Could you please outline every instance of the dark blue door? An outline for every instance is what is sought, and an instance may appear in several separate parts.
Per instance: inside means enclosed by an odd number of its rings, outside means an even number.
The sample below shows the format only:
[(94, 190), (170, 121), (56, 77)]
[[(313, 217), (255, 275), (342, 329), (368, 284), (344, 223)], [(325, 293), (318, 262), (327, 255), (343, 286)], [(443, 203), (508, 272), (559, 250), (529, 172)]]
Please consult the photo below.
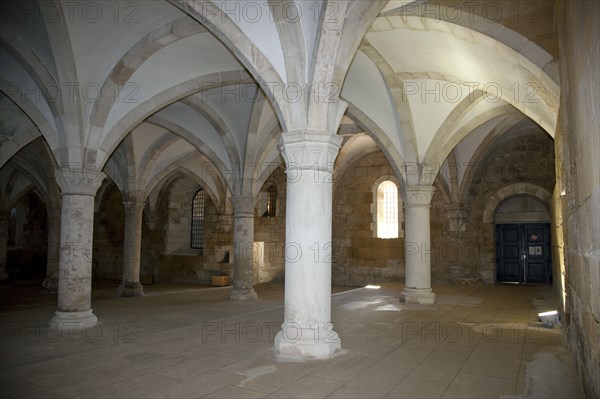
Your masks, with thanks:
[(528, 224), (497, 224), (496, 229), (496, 266), (498, 282), (535, 283), (551, 283), (552, 279), (551, 270), (550, 245), (550, 225), (546, 223), (532, 223)]

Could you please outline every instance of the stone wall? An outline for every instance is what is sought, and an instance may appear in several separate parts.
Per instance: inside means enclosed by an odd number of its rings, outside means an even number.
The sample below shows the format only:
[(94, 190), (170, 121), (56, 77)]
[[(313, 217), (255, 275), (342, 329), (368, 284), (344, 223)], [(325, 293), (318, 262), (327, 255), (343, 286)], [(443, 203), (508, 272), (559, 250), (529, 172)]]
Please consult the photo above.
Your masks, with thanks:
[(93, 254), (92, 259), (92, 278), (96, 280), (98, 279), (111, 280), (121, 280), (123, 271), (123, 252), (125, 211), (121, 194), (116, 186), (112, 184), (101, 198), (97, 197), (95, 201), (101, 201), (94, 216)]
[[(171, 187), (169, 193), (167, 218), (165, 222), (165, 229), (167, 233), (165, 236), (165, 255), (183, 255), (188, 256), (201, 254), (200, 250), (191, 249), (191, 226), (192, 202), (195, 194), (200, 190), (200, 186), (190, 178), (183, 178), (177, 180)], [(209, 208), (207, 205), (209, 201), (209, 195), (205, 193), (205, 209)], [(209, 236), (205, 234), (205, 238)]]
[[(433, 283), (464, 283), (468, 282), (493, 284), (495, 276), (495, 266), (494, 225), (482, 223), (482, 213), (477, 204), (468, 208), (469, 211), (465, 231), (450, 231), (448, 227), (448, 215), (446, 209), (447, 204), (439, 189), (437, 189), (432, 200), (431, 213), (431, 274)], [(479, 207), (483, 208), (484, 203)]]
[[(209, 196), (205, 196), (205, 246), (203, 250), (190, 248), (190, 223), (192, 198), (200, 186), (188, 179), (184, 179), (166, 187), (160, 196), (153, 215), (148, 215), (149, 209), (145, 208), (143, 217), (140, 273), (141, 277), (151, 277), (154, 283), (210, 283), (211, 275), (219, 273), (225, 273), (231, 276), (232, 263), (221, 263), (232, 247), (233, 237), (231, 230), (232, 221), (231, 214), (225, 215), (218, 210)], [(125, 215), (121, 195), (115, 185), (101, 198), (94, 222), (93, 279), (121, 280), (123, 267), (123, 251)]]
[(600, 155), (600, 70), (598, 63), (600, 56), (600, 3), (595, 1), (557, 1), (560, 63), (561, 97), (557, 138), (557, 170), (560, 188), (562, 216), (564, 231), (565, 265), (568, 276), (566, 280), (568, 339), (587, 395), (591, 398), (600, 397)]
[(437, 283), (480, 282), (492, 285), (496, 279), (494, 223), (483, 223), (486, 205), (492, 196), (501, 189), (512, 186), (515, 194), (519, 192), (518, 187), (527, 184), (544, 188), (551, 193), (554, 186), (554, 146), (552, 138), (539, 128), (507, 132), (494, 142), (472, 171), (466, 174), (467, 183), (464, 187), (464, 198), (468, 211), (465, 231), (450, 231), (448, 220), (447, 203), (439, 188), (441, 176), (436, 179), (436, 191), (432, 200), (431, 216), (432, 272), (432, 281)]
[[(261, 190), (264, 194), (259, 196), (258, 202), (256, 206), (255, 218), (254, 239), (257, 242), (264, 242), (263, 252), (262, 254), (264, 261), (263, 267), (257, 267), (254, 273), (254, 279), (255, 283), (261, 283), (271, 281), (283, 281), (285, 265), (284, 257), (285, 237), (286, 184), (287, 184), (284, 167), (278, 167), (264, 184)], [(266, 201), (266, 192), (273, 184), (277, 189), (277, 196), (275, 217), (262, 217), (262, 210), (267, 208), (259, 202)]]
[(393, 171), (381, 150), (363, 157), (352, 165), (340, 176), (336, 176), (333, 199), (333, 247), (332, 280), (334, 285), (363, 286), (371, 283), (387, 281), (404, 277), (404, 238), (386, 239), (376, 238), (372, 227), (373, 219), (373, 186), (381, 177), (393, 175)]
[[(563, 200), (562, 189), (559, 178), (552, 197), (552, 224), (551, 228), (552, 234), (551, 238), (553, 266), (552, 272), (554, 277), (553, 284), (556, 297), (556, 302), (559, 308), (560, 316), (561, 320), (565, 320), (565, 316), (569, 306), (566, 291), (569, 276), (566, 270), (565, 255), (565, 225), (563, 208), (565, 204)], [(557, 150), (557, 164), (560, 162), (558, 158), (560, 153)], [(557, 177), (562, 174), (557, 168)], [(555, 146), (559, 147), (558, 142)]]
[[(194, 196), (201, 186), (188, 177), (179, 179), (164, 189), (159, 199), (155, 212), (156, 223), (153, 229), (144, 224), (142, 235), (142, 275), (146, 272), (150, 273), (156, 283), (200, 283), (209, 284), (212, 275), (219, 274), (232, 275), (231, 255), (233, 238), (231, 209), (226, 209), (225, 204), (218, 210), (210, 195), (205, 192), (204, 225), (204, 241), (202, 250), (190, 248), (192, 203)], [(147, 250), (150, 256), (146, 255)]]
[(201, 266), (195, 270), (196, 278), (200, 281), (209, 283), (212, 275), (219, 274), (226, 274), (231, 278), (233, 275), (234, 250), (233, 252), (233, 209), (230, 202), (223, 203), (219, 209), (210, 198), (206, 197), (205, 216), (205, 244), (202, 253)]
[[(431, 213), (431, 245), (430, 252), (432, 271), (432, 283), (456, 283), (475, 282), (493, 284), (496, 278), (494, 223), (483, 223), (486, 206), (491, 197), (502, 188), (516, 186), (515, 193), (518, 193), (518, 185), (531, 184), (552, 192), (554, 185), (554, 146), (552, 138), (538, 128), (528, 128), (509, 132), (497, 139), (466, 177), (470, 181), (465, 186), (465, 206), (468, 211), (465, 231), (452, 231), (448, 218), (448, 203), (441, 190), (440, 175), (436, 181), (437, 190), (432, 200)], [(363, 157), (348, 168), (345, 173), (337, 178), (335, 185), (333, 213), (333, 234), (334, 248), (332, 280), (334, 284), (356, 286), (396, 279), (404, 277), (404, 238), (384, 239), (376, 238), (372, 227), (373, 219), (373, 185), (383, 176), (392, 175), (393, 171), (381, 151)]]
[[(431, 249), (432, 279), (433, 283), (452, 283), (469, 281), (491, 283), (495, 281), (495, 244), (493, 223), (482, 223), (483, 215), (488, 199), (501, 188), (519, 183), (530, 183), (552, 192), (554, 183), (552, 138), (538, 129), (507, 133), (496, 141), (470, 175), (466, 195), (468, 214), (465, 231), (450, 231), (448, 220), (447, 203), (439, 188), (432, 201), (431, 216), (432, 245)], [(338, 285), (361, 286), (372, 283), (404, 278), (404, 238), (388, 239), (376, 238), (373, 227), (375, 210), (373, 188), (382, 177), (393, 175), (393, 171), (382, 152), (378, 151), (365, 156), (346, 169), (342, 176), (336, 176), (333, 202), (333, 245), (332, 281)], [(184, 179), (165, 188), (157, 206), (154, 229), (143, 223), (141, 275), (152, 275), (155, 282), (182, 282), (209, 283), (212, 274), (223, 273), (232, 276), (233, 256), (232, 210), (229, 201), (218, 208), (207, 194), (205, 209), (205, 246), (203, 250), (189, 249), (191, 199), (200, 186), (190, 179)], [(264, 196), (259, 195), (255, 220), (255, 241), (264, 243), (264, 266), (255, 270), (254, 283), (283, 279), (284, 267), (286, 179), (283, 168), (278, 168), (262, 187), (264, 192), (273, 184), (278, 188), (277, 209), (275, 217), (264, 217), (259, 214)], [(105, 198), (111, 203), (102, 207), (98, 221), (95, 257), (95, 277), (120, 279), (122, 256), (122, 239), (123, 209), (119, 193), (112, 193)]]
[[(197, 283), (210, 284), (212, 275), (225, 274), (232, 277), (234, 260), (233, 251), (233, 210), (230, 200), (217, 206), (209, 194), (205, 195), (204, 245), (202, 249), (190, 249), (191, 207), (193, 197), (200, 187), (198, 183), (189, 178), (183, 177), (163, 188), (155, 210), (145, 207), (142, 228), (142, 240), (140, 273), (143, 278), (150, 278), (155, 283)], [(99, 201), (98, 211), (95, 216), (93, 259), (93, 279), (121, 280), (122, 276), (123, 258), (124, 210), (121, 195), (114, 184)], [(265, 190), (273, 184), (278, 188), (277, 211), (274, 217), (255, 216), (255, 241), (264, 242), (264, 264), (255, 270), (254, 283), (267, 282), (274, 280), (283, 281), (284, 269), (286, 179), (284, 169), (278, 167), (264, 185)]]
[(12, 280), (26, 279), (43, 277), (46, 273), (47, 235), (47, 212), (44, 204), (36, 194), (29, 192), (19, 201), (10, 214), (9, 221), (7, 260), (6, 270)]

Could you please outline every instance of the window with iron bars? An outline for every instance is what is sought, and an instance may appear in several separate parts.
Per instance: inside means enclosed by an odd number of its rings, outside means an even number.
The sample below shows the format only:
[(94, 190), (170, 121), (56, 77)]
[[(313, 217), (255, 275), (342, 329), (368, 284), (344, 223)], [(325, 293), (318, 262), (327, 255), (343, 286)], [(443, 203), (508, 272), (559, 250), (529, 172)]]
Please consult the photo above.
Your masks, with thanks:
[(204, 211), (205, 199), (204, 190), (200, 189), (196, 193), (193, 198), (192, 207), (191, 230), (191, 248), (198, 249), (202, 249), (204, 240)]

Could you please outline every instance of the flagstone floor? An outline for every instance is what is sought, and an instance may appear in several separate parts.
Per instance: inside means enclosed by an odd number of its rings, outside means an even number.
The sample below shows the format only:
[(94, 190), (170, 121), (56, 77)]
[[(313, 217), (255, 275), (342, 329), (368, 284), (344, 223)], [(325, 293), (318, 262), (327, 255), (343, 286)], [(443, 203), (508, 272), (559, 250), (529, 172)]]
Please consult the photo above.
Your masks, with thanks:
[(552, 287), (513, 285), (479, 286), (434, 286), (438, 302), (431, 306), (400, 304), (398, 297), (403, 287), (401, 283), (388, 283), (378, 289), (334, 287), (332, 301), (333, 322), (341, 340), (342, 351), (331, 359), (303, 361), (279, 357), (274, 353), (272, 340), (283, 320), (283, 284), (257, 285), (258, 300), (251, 302), (232, 302), (227, 299), (231, 287), (211, 288), (195, 286), (148, 286), (144, 298), (114, 298), (115, 287), (107, 285), (94, 288), (93, 307), (100, 324), (81, 331), (56, 331), (46, 326), (55, 308), (55, 297), (38, 295), (37, 290), (0, 286), (1, 298), (11, 297), (0, 310), (0, 398), (391, 398), (583, 398), (581, 386), (576, 377), (572, 359), (564, 344), (563, 328), (546, 329), (537, 320), (537, 312), (554, 309)]

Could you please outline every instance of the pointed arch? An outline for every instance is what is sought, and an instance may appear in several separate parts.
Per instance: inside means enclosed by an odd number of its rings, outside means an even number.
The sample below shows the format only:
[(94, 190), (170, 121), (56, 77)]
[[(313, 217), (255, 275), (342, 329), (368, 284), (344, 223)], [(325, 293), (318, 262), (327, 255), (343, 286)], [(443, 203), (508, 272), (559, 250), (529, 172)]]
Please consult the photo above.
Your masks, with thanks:
[(102, 129), (114, 104), (120, 93), (124, 88), (129, 79), (144, 62), (161, 49), (174, 42), (199, 33), (206, 32), (205, 28), (188, 16), (184, 16), (168, 22), (158, 27), (141, 38), (118, 60), (102, 84), (99, 98), (94, 103), (90, 113), (88, 141), (88, 146), (99, 142)]
[(418, 163), (418, 151), (416, 135), (410, 104), (406, 97), (402, 77), (395, 72), (391, 66), (385, 59), (369, 42), (365, 37), (360, 46), (360, 50), (373, 62), (380, 72), (390, 91), (394, 100), (398, 114), (402, 141), (402, 149), (404, 157), (407, 161)]
[(286, 131), (292, 117), (288, 109), (288, 103), (284, 95), (286, 83), (266, 56), (231, 19), (227, 14), (214, 4), (209, 7), (204, 3), (191, 0), (168, 0), (174, 5), (203, 25), (225, 45), (241, 62), (249, 71), (259, 85), (272, 101), (281, 124)]
[(109, 131), (104, 133), (100, 143), (100, 153), (98, 157), (99, 165), (103, 167), (111, 153), (115, 150), (120, 143), (133, 128), (152, 115), (161, 109), (176, 102), (181, 99), (204, 90), (208, 90), (226, 85), (244, 83), (253, 83), (252, 79), (246, 72), (239, 70), (231, 71), (219, 72), (201, 76), (181, 83), (155, 95), (153, 98), (143, 102), (123, 116)]
[(487, 154), (487, 152), (501, 136), (518, 123), (526, 118), (525, 116), (519, 113), (507, 114), (488, 134), (472, 156), (466, 169), (463, 174), (463, 178), (460, 183), (459, 191), (458, 192), (459, 198), (458, 202), (465, 203), (469, 194), (470, 186), (473, 180), (472, 179), (481, 159)]
[(232, 133), (228, 125), (211, 105), (194, 95), (181, 99), (181, 102), (194, 110), (204, 117), (214, 128), (223, 143), (233, 169), (238, 171), (242, 161), (242, 157), (239, 151)]
[(484, 208), (482, 219), (482, 223), (493, 223), (496, 209), (501, 202), (510, 197), (515, 195), (524, 194), (532, 196), (537, 198), (545, 204), (546, 204), (549, 210), (552, 199), (552, 194), (544, 188), (530, 183), (517, 183), (503, 187), (494, 193), (488, 200)]
[(379, 148), (384, 154), (387, 160), (390, 164), (394, 172), (400, 183), (400, 187), (407, 183), (407, 179), (412, 177), (409, 172), (407, 174), (405, 161), (402, 155), (388, 136), (378, 125), (359, 109), (351, 104), (349, 104), (347, 113), (361, 129), (371, 136)]
[(428, 166), (428, 175), (434, 178), (439, 171), (444, 161), (459, 142), (474, 130), (488, 121), (501, 116), (515, 114), (521, 114), (512, 106), (507, 104), (499, 107), (494, 108), (479, 115), (463, 126), (450, 137), (436, 137), (436, 142), (431, 144), (425, 155), (423, 163)]

